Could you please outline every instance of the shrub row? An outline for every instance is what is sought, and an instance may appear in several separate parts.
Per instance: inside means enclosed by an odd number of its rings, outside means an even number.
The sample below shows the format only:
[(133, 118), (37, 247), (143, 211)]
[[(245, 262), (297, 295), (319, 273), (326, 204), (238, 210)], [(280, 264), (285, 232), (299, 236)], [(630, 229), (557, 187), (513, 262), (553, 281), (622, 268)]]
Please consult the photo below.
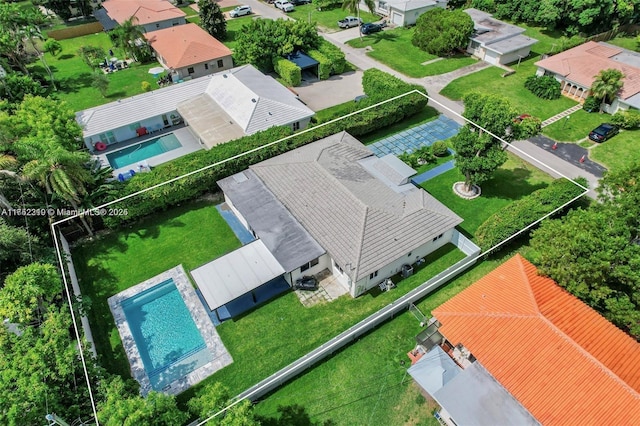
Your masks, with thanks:
[[(250, 165), (344, 130), (355, 136), (361, 135), (393, 124), (422, 110), (427, 105), (427, 99), (419, 94), (412, 94), (377, 107), (325, 126), (318, 126), (308, 132), (296, 135), (290, 139), (192, 175), (135, 196), (130, 200), (126, 200), (113, 206), (115, 208), (128, 208), (128, 216), (112, 216), (104, 217), (104, 222), (107, 227), (114, 228), (125, 222), (132, 221), (195, 198), (205, 193), (217, 190), (216, 181), (246, 169)], [(132, 179), (122, 184), (112, 199), (119, 199), (170, 180), (177, 177), (265, 145), (292, 134), (290, 126), (278, 126), (216, 146), (207, 151), (199, 151), (177, 159), (154, 168), (151, 172), (138, 174)], [(415, 87), (402, 82), (398, 84), (395, 77), (383, 73), (390, 87), (395, 87), (398, 92), (393, 94), (405, 93)], [(365, 85), (364, 80), (372, 81), (363, 77), (363, 88), (366, 93), (373, 93), (378, 88), (374, 85)], [(382, 97), (373, 95), (362, 102), (364, 106), (380, 101)], [(374, 81), (382, 81), (384, 76), (378, 75)], [(372, 72), (380, 72), (376, 70), (367, 70), (364, 76)]]
[[(492, 215), (478, 228), (475, 234), (477, 244), (485, 251), (509, 237), (573, 198), (579, 195), (583, 190), (567, 179), (554, 180), (548, 187), (536, 191), (508, 205)], [(586, 179), (580, 178), (576, 180), (581, 184), (586, 186)]]
[(332, 67), (331, 74), (334, 75), (342, 74), (346, 69), (347, 63), (344, 52), (339, 48), (326, 40), (322, 39), (319, 45), (317, 50), (324, 55), (331, 61)]
[(518, 140), (522, 140), (536, 135), (541, 132), (541, 120), (536, 117), (525, 117), (518, 123), (514, 123), (512, 127), (513, 131), (513, 135), (514, 139)]
[(312, 50), (307, 52), (308, 56), (319, 62), (318, 69), (318, 77), (320, 80), (324, 80), (328, 79), (331, 74), (332, 70), (332, 63), (330, 59), (325, 55), (318, 50)]
[(626, 111), (619, 111), (614, 114), (611, 119), (611, 123), (625, 129), (634, 129), (640, 126), (640, 111), (628, 110)]
[(301, 68), (290, 60), (280, 57), (275, 56), (273, 59), (273, 67), (275, 72), (281, 77), (283, 81), (287, 86), (291, 86), (295, 87), (300, 85), (301, 81)]
[(539, 76), (533, 75), (526, 79), (524, 86), (535, 95), (543, 99), (558, 99), (561, 95), (561, 83), (551, 76)]

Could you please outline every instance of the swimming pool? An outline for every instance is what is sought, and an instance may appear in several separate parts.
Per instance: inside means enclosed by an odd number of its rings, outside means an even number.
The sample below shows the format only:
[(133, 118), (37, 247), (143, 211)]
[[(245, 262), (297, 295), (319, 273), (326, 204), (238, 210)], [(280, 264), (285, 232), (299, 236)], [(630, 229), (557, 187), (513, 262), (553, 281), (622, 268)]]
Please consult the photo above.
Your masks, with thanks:
[(122, 308), (146, 372), (149, 378), (152, 390), (160, 391), (189, 372), (196, 370), (212, 360), (212, 356), (181, 295), (172, 279), (169, 279), (121, 302)]
[(178, 139), (173, 133), (169, 133), (160, 137), (153, 139), (107, 154), (106, 156), (113, 170), (125, 167), (178, 148), (182, 147)]

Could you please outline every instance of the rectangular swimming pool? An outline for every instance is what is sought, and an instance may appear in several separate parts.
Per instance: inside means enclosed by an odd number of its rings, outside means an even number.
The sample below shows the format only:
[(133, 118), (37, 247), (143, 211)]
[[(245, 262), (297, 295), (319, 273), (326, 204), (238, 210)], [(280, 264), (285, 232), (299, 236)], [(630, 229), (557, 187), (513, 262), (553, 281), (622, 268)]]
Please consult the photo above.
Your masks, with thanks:
[(171, 278), (142, 292), (122, 301), (121, 305), (146, 372), (154, 390), (161, 391), (170, 384), (212, 360), (212, 356), (181, 295)]
[(182, 147), (176, 136), (172, 132), (160, 137), (127, 147), (127, 148), (107, 154), (105, 154), (113, 170), (125, 167), (178, 148)]

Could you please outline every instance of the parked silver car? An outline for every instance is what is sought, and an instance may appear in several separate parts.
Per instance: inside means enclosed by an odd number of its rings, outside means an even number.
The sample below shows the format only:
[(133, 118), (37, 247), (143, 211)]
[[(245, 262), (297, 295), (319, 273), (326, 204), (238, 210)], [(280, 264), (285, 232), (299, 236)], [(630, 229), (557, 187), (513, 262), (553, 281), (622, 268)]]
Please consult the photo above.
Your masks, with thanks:
[(234, 18), (237, 17), (248, 15), (252, 13), (252, 11), (251, 7), (246, 5), (242, 5), (237, 7), (230, 11), (229, 15)]

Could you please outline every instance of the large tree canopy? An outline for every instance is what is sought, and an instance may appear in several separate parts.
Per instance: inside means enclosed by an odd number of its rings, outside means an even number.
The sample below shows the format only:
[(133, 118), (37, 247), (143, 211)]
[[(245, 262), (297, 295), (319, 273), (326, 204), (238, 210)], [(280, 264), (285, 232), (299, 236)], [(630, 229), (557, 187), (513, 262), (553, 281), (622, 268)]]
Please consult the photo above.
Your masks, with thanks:
[(617, 325), (640, 339), (640, 215), (640, 164), (630, 168), (607, 174), (603, 179), (599, 188), (601, 202), (587, 209), (574, 211), (562, 219), (546, 221), (533, 235), (531, 244), (536, 253), (534, 262), (542, 273), (551, 277), (560, 285), (600, 312)]
[(212, 0), (198, 0), (198, 7), (200, 11), (201, 26), (212, 36), (218, 40), (223, 41), (226, 39), (227, 33), (226, 21), (222, 12), (218, 4)]
[(429, 53), (440, 56), (451, 53), (453, 50), (464, 48), (469, 42), (469, 38), (473, 31), (474, 27), (473, 21), (469, 15), (461, 10), (447, 10), (439, 8), (434, 8), (424, 13), (417, 19), (415, 31), (413, 35), (412, 44)]
[(284, 20), (256, 19), (242, 27), (242, 31), (236, 37), (237, 44), (234, 53), (234, 59), (241, 63), (250, 63), (262, 70), (272, 70), (272, 57), (277, 56), (283, 56), (299, 50), (310, 50), (319, 46), (320, 39), (315, 26), (302, 20)]

